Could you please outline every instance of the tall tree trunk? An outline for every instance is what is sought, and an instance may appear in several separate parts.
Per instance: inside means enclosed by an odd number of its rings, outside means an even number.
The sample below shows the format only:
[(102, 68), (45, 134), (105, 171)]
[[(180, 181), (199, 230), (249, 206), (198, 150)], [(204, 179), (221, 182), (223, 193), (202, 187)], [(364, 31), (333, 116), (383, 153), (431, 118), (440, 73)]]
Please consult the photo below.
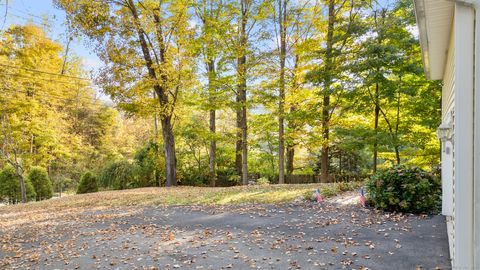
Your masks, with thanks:
[(291, 175), (293, 173), (294, 169), (294, 160), (295, 150), (293, 145), (287, 144), (286, 153), (286, 171), (287, 175)]
[(30, 143), (30, 154), (33, 154), (34, 153), (34, 149), (35, 135), (33, 134), (31, 134)]
[(19, 178), (21, 194), (22, 203), (26, 203), (27, 201), (26, 191), (25, 180), (24, 178), (22, 169), (17, 165), (15, 168), (17, 175)]
[[(292, 140), (289, 140), (286, 144), (286, 171), (287, 175), (291, 175), (293, 173), (294, 169), (295, 143), (292, 138)], [(292, 90), (295, 91), (299, 86), (296, 73), (297, 73), (298, 66), (299, 60), (299, 55), (295, 54), (292, 82)], [(296, 122), (292, 120), (287, 123), (289, 127), (292, 132), (296, 132), (298, 128), (298, 124), (294, 123)], [(293, 104), (290, 108), (290, 114), (291, 114), (296, 111), (296, 106), (294, 105)]]
[[(374, 112), (374, 136), (375, 134), (374, 142), (373, 165), (373, 173), (377, 173), (378, 153), (378, 129), (380, 109), (379, 98), (380, 93), (379, 92), (379, 84), (377, 81), (375, 84), (375, 88), (374, 103), (375, 107)], [(379, 29), (377, 17), (377, 11), (374, 12), (375, 28), (376, 26), (378, 36), (377, 41), (377, 42), (380, 47), (383, 41), (383, 31), (380, 31)], [(376, 67), (377, 77), (380, 72), (380, 67)]]
[(375, 109), (374, 114), (375, 112), (374, 125), (374, 143), (373, 148), (374, 153), (373, 154), (373, 173), (376, 173), (377, 169), (378, 146), (378, 132), (379, 116), (380, 112), (379, 99), (379, 85), (380, 84), (376, 83), (375, 90), (375, 99), (374, 101), (375, 105)]
[(279, 178), (279, 184), (284, 184), (285, 180), (285, 167), (284, 169), (285, 161), (285, 147), (284, 124), (284, 120), (285, 88), (285, 72), (286, 50), (286, 36), (287, 0), (278, 0), (279, 10), (279, 15), (280, 41), (280, 69), (279, 92), (279, 113), (278, 117), (279, 133), (279, 141), (278, 152), (279, 156), (278, 160)]
[(327, 93), (323, 98), (322, 121), (322, 140), (323, 138), (321, 153), (321, 182), (328, 182), (329, 174), (329, 142), (328, 144), (329, 136), (329, 111), (328, 107), (330, 106), (330, 97)]
[(67, 42), (65, 53), (62, 66), (61, 73), (63, 76), (66, 70), (66, 64), (68, 59), (68, 55), (70, 47), (70, 44), (73, 39), (73, 38), (74, 37), (70, 36)]
[(209, 86), (208, 84), (209, 94), (210, 109), (209, 114), (209, 129), (212, 137), (210, 141), (209, 156), (209, 170), (210, 184), (213, 188), (216, 184), (216, 177), (217, 179), (216, 170), (216, 119), (215, 100), (216, 89), (215, 88), (215, 64), (213, 60), (209, 59), (207, 64), (208, 72)]
[(165, 143), (163, 145), (165, 158), (166, 168), (166, 186), (173, 186), (177, 185), (176, 176), (176, 160), (175, 145), (173, 133), (173, 128), (171, 122), (171, 117), (163, 117), (161, 120), (163, 138)]
[(329, 129), (330, 119), (330, 95), (332, 78), (331, 77), (331, 70), (333, 66), (333, 42), (334, 44), (333, 36), (335, 20), (335, 0), (329, 0), (328, 11), (328, 16), (327, 39), (326, 45), (325, 64), (325, 79), (323, 99), (322, 114), (322, 140), (323, 138), (321, 153), (321, 182), (328, 182), (329, 176), (329, 135), (330, 127)]
[[(242, 177), (242, 114), (241, 101), (239, 89), (239, 85), (237, 85), (237, 91), (236, 102), (237, 106), (236, 111), (236, 129), (237, 127), (236, 138), (237, 138), (235, 148), (236, 149), (235, 156), (235, 166), (238, 177)], [(237, 59), (237, 63), (241, 60)]]
[(397, 165), (400, 165), (401, 162), (399, 145), (398, 138), (398, 133), (400, 120), (400, 116), (401, 96), (402, 78), (400, 75), (400, 83), (397, 95), (397, 109), (396, 116), (395, 135), (395, 142), (394, 140), (395, 145), (395, 149), (396, 159)]
[(240, 145), (241, 153), (241, 167), (242, 185), (248, 185), (248, 158), (247, 123), (247, 71), (246, 63), (247, 59), (246, 55), (247, 39), (246, 29), (248, 12), (248, 0), (240, 0), (241, 8), (241, 19), (239, 33), (239, 54), (237, 58), (237, 74), (238, 78), (237, 93), (237, 100), (238, 104), (237, 115), (237, 126), (240, 132), (236, 134), (241, 136), (237, 140), (237, 156), (236, 161), (238, 167), (238, 151)]
[(242, 91), (242, 95), (241, 95), (243, 107), (242, 108), (242, 130), (241, 128), (242, 134), (242, 183), (245, 185), (249, 184), (248, 183), (248, 153), (247, 122), (247, 118), (246, 97), (246, 81), (243, 87), (245, 89)]
[[(216, 172), (216, 138), (212, 138), (210, 142), (209, 157), (209, 161), (210, 183), (213, 188), (214, 187), (216, 186), (216, 181), (217, 177)], [(215, 136), (216, 132), (216, 111), (214, 110), (210, 110), (209, 117), (210, 122), (209, 120), (210, 131), (213, 136)]]
[[(217, 178), (216, 167), (216, 100), (216, 96), (217, 92), (216, 81), (217, 78), (215, 62), (216, 57), (215, 48), (216, 45), (214, 35), (215, 37), (215, 28), (214, 23), (218, 20), (218, 16), (216, 8), (221, 9), (222, 2), (209, 1), (203, 0), (201, 6), (203, 12), (198, 11), (199, 16), (203, 24), (203, 34), (205, 39), (204, 50), (205, 63), (207, 68), (208, 86), (209, 121), (210, 141), (210, 145), (208, 150), (209, 154), (209, 176), (210, 186), (215, 187)], [(215, 4), (220, 5), (214, 8)]]
[[(158, 148), (158, 116), (156, 110), (154, 113), (154, 144), (155, 160), (158, 160), (159, 153)], [(153, 171), (153, 177), (156, 184), (160, 187), (161, 185), (160, 179), (156, 164), (155, 165)], [(156, 99), (156, 93), (157, 92), (153, 91), (153, 98)]]

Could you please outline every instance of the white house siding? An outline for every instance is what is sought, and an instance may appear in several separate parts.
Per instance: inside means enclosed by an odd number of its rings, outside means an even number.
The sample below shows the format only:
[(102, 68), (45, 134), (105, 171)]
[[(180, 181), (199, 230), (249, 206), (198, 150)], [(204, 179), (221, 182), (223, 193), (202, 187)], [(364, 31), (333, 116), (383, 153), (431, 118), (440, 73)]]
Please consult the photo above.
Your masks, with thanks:
[(474, 130), (474, 63), (475, 55), (474, 51), (475, 13), (472, 7), (459, 3), (455, 3), (454, 33), (455, 67), (454, 108), (455, 106), (454, 125), (454, 145), (455, 149), (454, 160), (454, 202), (453, 206), (454, 214), (454, 223), (455, 239), (453, 263), (454, 269), (474, 269), (474, 244), (474, 232), (473, 228), (474, 220), (474, 209), (473, 196), (474, 184), (473, 180), (474, 176), (474, 158), (473, 154)]
[[(454, 144), (450, 141), (445, 141), (442, 146), (441, 162), (442, 166), (442, 214), (446, 216), (447, 223), (450, 255), (452, 259), (454, 256), (455, 244), (454, 213)], [(455, 28), (452, 27), (450, 38), (450, 44), (447, 57), (443, 79), (442, 98), (442, 123), (452, 123), (453, 121), (455, 84), (455, 52), (454, 48)]]
[[(442, 93), (442, 123), (451, 123), (452, 113), (454, 109), (454, 99), (455, 77), (455, 50), (453, 48), (455, 32), (453, 27), (450, 39), (450, 48), (448, 52), (447, 62), (445, 68), (445, 70)], [(448, 140), (442, 147), (442, 214), (446, 216), (453, 216), (453, 202), (454, 198), (453, 183), (454, 179), (453, 172), (453, 144)]]
[(454, 45), (455, 29), (454, 26), (451, 30), (450, 40), (447, 59), (445, 67), (445, 72), (443, 78), (442, 101), (442, 120), (447, 120), (448, 115), (453, 108), (454, 99), (455, 77), (455, 54)]

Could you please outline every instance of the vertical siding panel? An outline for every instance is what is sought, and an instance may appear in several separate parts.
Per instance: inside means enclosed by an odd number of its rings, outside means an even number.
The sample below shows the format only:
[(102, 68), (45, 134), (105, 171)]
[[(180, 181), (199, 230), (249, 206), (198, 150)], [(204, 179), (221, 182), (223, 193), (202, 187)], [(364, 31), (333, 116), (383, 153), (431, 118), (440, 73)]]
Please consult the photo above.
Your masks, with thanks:
[[(454, 189), (454, 144), (448, 141), (442, 145), (441, 159), (442, 171), (442, 214), (447, 216), (448, 233), (450, 257), (454, 258), (454, 245), (455, 241), (454, 226), (454, 198), (455, 194)], [(455, 85), (455, 51), (454, 47), (455, 33), (455, 28), (452, 27), (450, 38), (450, 42), (445, 71), (443, 78), (442, 101), (442, 123), (451, 123), (452, 119), (451, 119), (454, 108), (454, 94), (453, 96)]]

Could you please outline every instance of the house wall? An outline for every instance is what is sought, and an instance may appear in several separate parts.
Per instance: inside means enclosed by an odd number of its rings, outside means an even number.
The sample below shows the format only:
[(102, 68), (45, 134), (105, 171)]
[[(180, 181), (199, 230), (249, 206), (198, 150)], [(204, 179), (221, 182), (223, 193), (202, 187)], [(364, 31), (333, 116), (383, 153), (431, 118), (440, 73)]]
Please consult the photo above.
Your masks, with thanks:
[(457, 2), (455, 5), (454, 30), (454, 58), (455, 72), (454, 105), (455, 109), (454, 114), (454, 162), (453, 183), (454, 191), (453, 202), (454, 230), (455, 235), (454, 246), (453, 269), (474, 269), (474, 203), (473, 199), (474, 195), (474, 104), (474, 95), (475, 71), (474, 67), (475, 55), (475, 12), (474, 8)]
[[(442, 122), (447, 124), (453, 121), (452, 117), (454, 109), (454, 99), (455, 77), (455, 64), (454, 66), (455, 53), (454, 46), (455, 28), (452, 28), (450, 38), (450, 44), (448, 52), (447, 62), (445, 68), (445, 73), (443, 77), (442, 100)], [(453, 204), (454, 186), (453, 182), (454, 178), (453, 154), (454, 150), (452, 142), (448, 141), (442, 145), (442, 156), (441, 160), (442, 166), (442, 214), (446, 216), (453, 216)], [(454, 238), (454, 235), (449, 236)]]

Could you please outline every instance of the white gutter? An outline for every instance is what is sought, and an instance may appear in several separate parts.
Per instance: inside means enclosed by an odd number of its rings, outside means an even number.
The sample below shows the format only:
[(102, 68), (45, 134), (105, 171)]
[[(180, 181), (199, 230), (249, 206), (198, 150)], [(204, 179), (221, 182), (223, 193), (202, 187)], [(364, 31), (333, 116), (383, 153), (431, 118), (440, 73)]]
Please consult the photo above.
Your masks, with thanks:
[(445, 0), (447, 1), (457, 3), (461, 3), (467, 5), (474, 6), (472, 7), (477, 8), (480, 4), (480, 0)]
[(480, 0), (463, 0), (464, 4), (470, 4), (475, 11), (475, 34), (474, 65), (474, 83), (473, 106), (474, 113), (473, 120), (473, 129), (474, 133), (473, 140), (473, 190), (472, 189), (473, 197), (473, 265), (474, 269), (480, 268), (480, 221), (479, 217), (480, 209), (480, 135), (479, 131), (480, 119), (480, 108), (479, 104), (480, 100), (480, 77), (476, 77), (480, 75), (480, 58), (477, 53), (480, 51)]
[(422, 58), (424, 66), (424, 72), (427, 78), (427, 79), (431, 79), (430, 72), (430, 66), (429, 43), (427, 31), (427, 24), (425, 8), (425, 0), (414, 0), (414, 9), (416, 14), (418, 29), (419, 27), (419, 37), (422, 54)]

